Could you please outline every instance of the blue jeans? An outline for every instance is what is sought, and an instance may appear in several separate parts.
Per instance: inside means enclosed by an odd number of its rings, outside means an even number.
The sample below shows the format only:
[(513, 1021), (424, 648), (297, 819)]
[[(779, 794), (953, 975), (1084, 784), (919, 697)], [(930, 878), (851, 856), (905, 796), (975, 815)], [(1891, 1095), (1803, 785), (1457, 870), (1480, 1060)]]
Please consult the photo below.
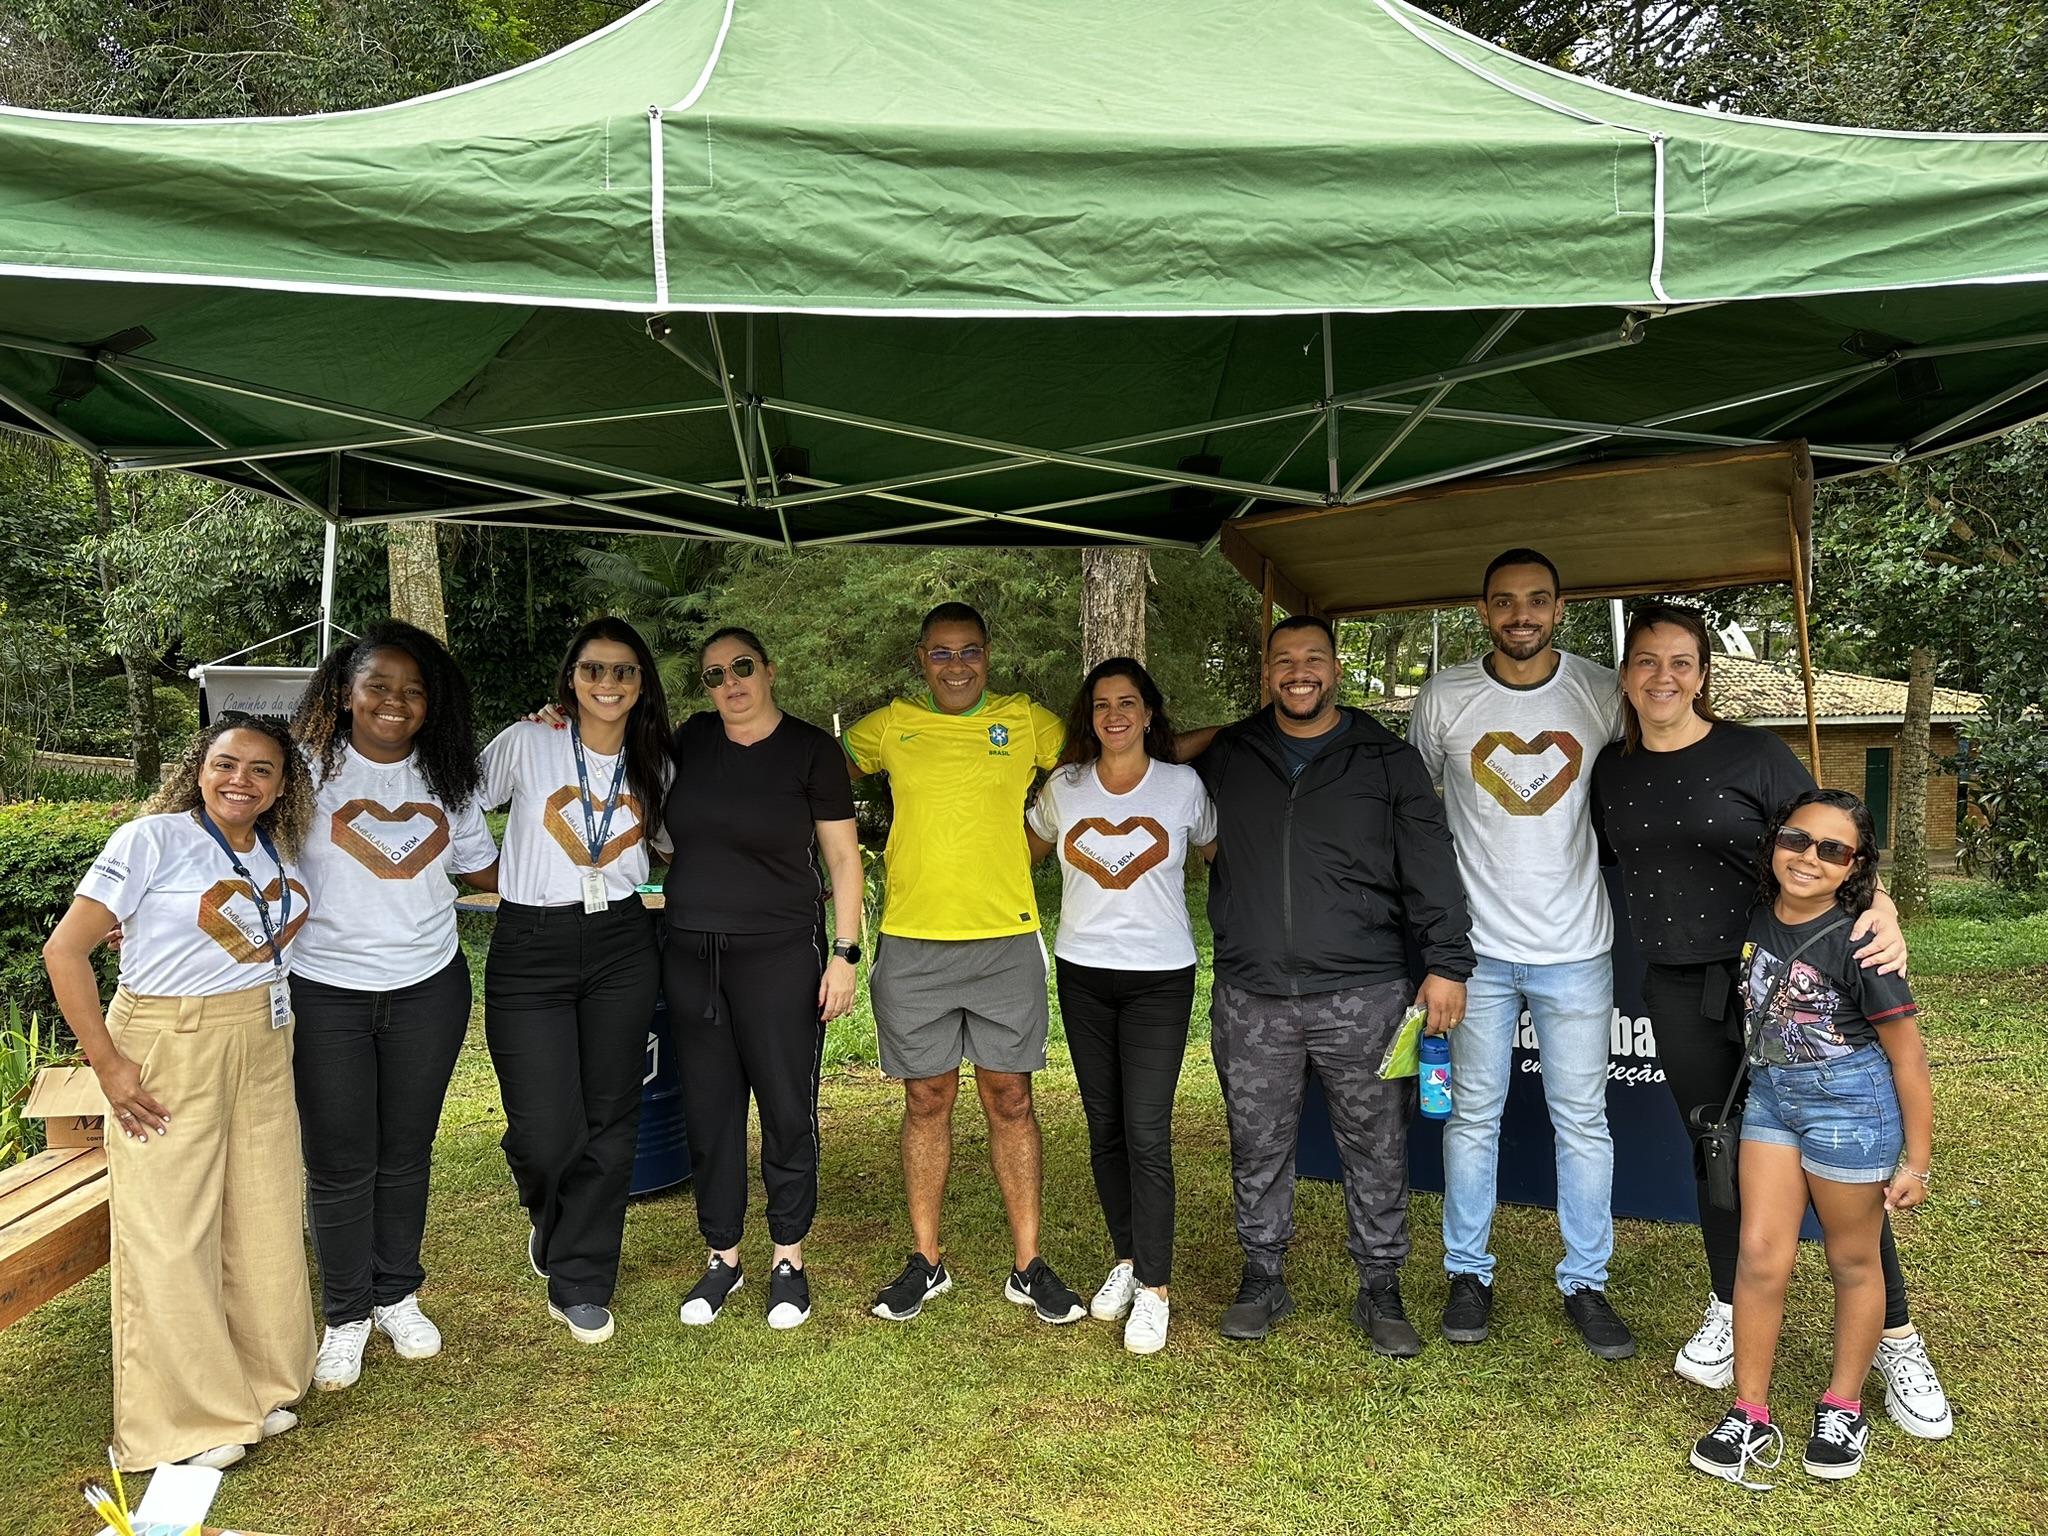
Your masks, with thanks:
[(1555, 1274), (1565, 1294), (1581, 1286), (1603, 1290), (1613, 1246), (1612, 1192), (1613, 1150), (1606, 1109), (1613, 993), (1611, 960), (1605, 956), (1553, 964), (1522, 964), (1481, 956), (1467, 987), (1466, 1016), (1450, 1034), (1453, 1109), (1442, 1136), (1446, 1184), (1443, 1225), (1447, 1272), (1474, 1274), (1490, 1285), (1496, 1264), (1488, 1246), (1497, 1198), (1500, 1126), (1512, 1072), (1514, 1040), (1525, 1008), (1530, 1015), (1540, 1051), (1543, 1089), (1555, 1137), (1559, 1222), (1566, 1253)]

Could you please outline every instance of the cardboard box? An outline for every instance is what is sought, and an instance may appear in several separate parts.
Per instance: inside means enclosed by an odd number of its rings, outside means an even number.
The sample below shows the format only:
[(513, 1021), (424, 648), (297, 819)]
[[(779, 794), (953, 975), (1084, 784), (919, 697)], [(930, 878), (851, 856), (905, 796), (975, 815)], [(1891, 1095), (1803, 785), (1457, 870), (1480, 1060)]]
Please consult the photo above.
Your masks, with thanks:
[(52, 1149), (103, 1145), (107, 1105), (91, 1067), (83, 1065), (69, 1068), (46, 1068), (38, 1073), (22, 1112), (23, 1118), (40, 1118), (46, 1120), (47, 1146)]

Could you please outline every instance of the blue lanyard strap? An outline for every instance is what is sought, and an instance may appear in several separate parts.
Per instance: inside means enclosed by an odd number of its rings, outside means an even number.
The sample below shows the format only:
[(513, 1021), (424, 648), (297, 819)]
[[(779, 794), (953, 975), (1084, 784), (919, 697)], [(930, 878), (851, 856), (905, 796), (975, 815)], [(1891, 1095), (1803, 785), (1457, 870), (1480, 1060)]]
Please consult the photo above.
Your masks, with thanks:
[(600, 867), (602, 851), (609, 839), (609, 829), (619, 802), (619, 793), (626, 765), (626, 755), (622, 743), (607, 804), (601, 820), (597, 818), (590, 788), (580, 730), (573, 719), (570, 724), (591, 866), (594, 870)]
[(259, 825), (255, 830), (256, 839), (266, 854), (277, 866), (281, 896), (279, 922), (274, 928), (261, 886), (202, 805), (197, 812), (201, 825), (226, 855), (234, 873), (245, 882), (256, 908), (265, 939), (269, 946), (274, 968), (281, 973), (283, 969), (281, 947), (277, 937), (278, 931), (289, 926), (291, 889), (282, 860), (267, 832)]

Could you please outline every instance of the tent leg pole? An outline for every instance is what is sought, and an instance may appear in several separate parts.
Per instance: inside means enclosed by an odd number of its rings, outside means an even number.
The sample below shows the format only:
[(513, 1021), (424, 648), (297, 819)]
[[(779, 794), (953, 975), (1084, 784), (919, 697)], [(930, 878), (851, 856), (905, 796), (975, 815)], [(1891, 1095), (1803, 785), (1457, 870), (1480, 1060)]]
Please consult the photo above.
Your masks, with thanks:
[(325, 522), (320, 604), (320, 620), (318, 654), (323, 663), (329, 654), (333, 619), (337, 545), (337, 525), (331, 520)]
[(1614, 666), (1619, 672), (1625, 659), (1624, 653), (1626, 629), (1625, 607), (1622, 598), (1611, 598), (1610, 603), (1610, 620), (1612, 635)]
[(1274, 624), (1275, 594), (1275, 573), (1271, 560), (1263, 560), (1262, 568), (1260, 655), (1260, 701), (1262, 707), (1272, 702), (1269, 684), (1266, 679), (1265, 661), (1268, 653)]
[(1815, 684), (1810, 641), (1806, 589), (1807, 585), (1802, 546), (1795, 517), (1788, 501), (1788, 526), (1790, 542), (1794, 611), (1797, 629), (1807, 724), (1809, 767), (1817, 787), (1824, 784), (1818, 735)]

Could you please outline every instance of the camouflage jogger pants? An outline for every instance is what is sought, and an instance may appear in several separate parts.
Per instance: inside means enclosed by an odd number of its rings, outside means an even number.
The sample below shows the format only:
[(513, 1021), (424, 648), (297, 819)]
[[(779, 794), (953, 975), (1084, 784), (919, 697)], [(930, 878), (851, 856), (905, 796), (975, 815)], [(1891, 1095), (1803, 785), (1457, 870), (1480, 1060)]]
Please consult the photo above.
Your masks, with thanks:
[(1412, 982), (1394, 981), (1295, 998), (1252, 993), (1218, 980), (1212, 993), (1211, 1044), (1226, 1106), (1231, 1145), (1236, 1224), (1249, 1267), (1278, 1274), (1293, 1235), (1296, 1138), (1310, 1069), (1323, 1085), (1343, 1169), (1348, 1223), (1347, 1246), (1361, 1277), (1398, 1266), (1409, 1253), (1407, 1128), (1415, 1105), (1415, 1079), (1380, 1080), (1377, 1067), (1415, 994)]

